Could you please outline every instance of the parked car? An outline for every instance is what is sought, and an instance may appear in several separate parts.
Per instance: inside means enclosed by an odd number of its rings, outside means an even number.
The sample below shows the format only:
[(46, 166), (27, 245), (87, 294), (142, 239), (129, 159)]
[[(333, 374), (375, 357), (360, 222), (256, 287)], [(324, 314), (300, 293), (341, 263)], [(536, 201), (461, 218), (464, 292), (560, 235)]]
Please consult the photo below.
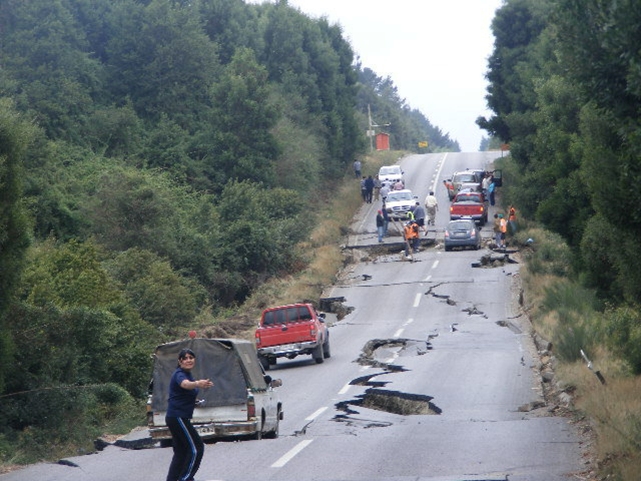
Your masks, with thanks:
[(404, 190), (392, 191), (386, 196), (385, 207), (390, 218), (397, 220), (404, 220), (408, 218), (408, 214), (411, 208), (416, 205), (418, 197), (413, 195), (412, 191), (408, 189), (402, 189)]
[(284, 357), (292, 359), (300, 355), (311, 355), (316, 363), (323, 363), (325, 359), (331, 357), (329, 338), (329, 331), (324, 320), (324, 314), (320, 313), (309, 303), (299, 303), (268, 308), (263, 311), (259, 324), (255, 332), (255, 342), (260, 361), (265, 370), (276, 364), (278, 358)]
[(455, 194), (464, 190), (481, 191), (482, 175), (482, 171), (476, 171), (469, 170), (465, 171), (457, 172), (452, 176), (452, 183), (454, 188)]
[(153, 355), (153, 374), (147, 404), (147, 422), (152, 439), (160, 441), (161, 447), (171, 446), (171, 434), (165, 422), (168, 400), (169, 382), (176, 367), (179, 352), (187, 347), (196, 353), (197, 361), (193, 374), (196, 379), (208, 378), (213, 381), (214, 387), (199, 391), (199, 401), (194, 410), (192, 422), (202, 439), (276, 438), (279, 433), (279, 423), (283, 418), (283, 406), (274, 389), (283, 384), (280, 379), (273, 380), (262, 370), (253, 342), (247, 340), (195, 338), (168, 343), (157, 347)]
[(464, 218), (470, 218), (482, 225), (486, 224), (488, 219), (488, 211), (483, 192), (464, 190), (466, 191), (459, 192), (454, 198), (450, 206), (450, 220), (454, 220)]
[(461, 219), (457, 220), (453, 220), (448, 223), (445, 230), (444, 245), (446, 251), (450, 251), (455, 247), (472, 247), (477, 250), (481, 248), (481, 238), (480, 229), (472, 219)]
[(390, 165), (388, 166), (382, 166), (379, 170), (378, 177), (379, 175), (379, 180), (383, 183), (388, 183), (391, 187), (400, 180), (405, 187), (405, 182), (403, 177), (404, 173), (399, 165)]

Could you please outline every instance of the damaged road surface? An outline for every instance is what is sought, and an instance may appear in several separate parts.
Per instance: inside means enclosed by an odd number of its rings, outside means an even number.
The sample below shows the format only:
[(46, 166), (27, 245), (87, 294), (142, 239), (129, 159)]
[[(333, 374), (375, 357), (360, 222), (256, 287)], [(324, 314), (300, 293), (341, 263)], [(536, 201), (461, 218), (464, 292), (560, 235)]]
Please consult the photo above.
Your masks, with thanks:
[[(531, 330), (519, 304), (519, 263), (495, 262), (488, 268), (473, 267), (489, 250), (444, 252), (438, 242), (414, 255), (414, 262), (381, 262), (366, 253), (357, 262), (349, 258), (335, 285), (323, 292), (322, 297), (346, 307), (327, 316), (332, 346), (331, 362), (317, 364), (298, 359), (286, 359), (269, 370), (270, 377), (283, 380), (279, 392), (284, 412), (278, 439), (208, 444), (196, 479), (203, 481), (562, 481), (587, 478), (583, 458), (584, 443), (570, 419), (553, 416), (550, 403), (545, 399), (539, 359), (529, 334)], [(133, 450), (111, 444), (97, 454), (70, 457), (67, 464), (38, 464), (21, 471), (0, 475), (0, 481), (112, 481), (119, 479), (150, 481), (165, 480), (172, 449), (154, 448)], [(450, 153), (408, 156), (401, 163), (410, 188), (419, 199), (426, 198), (429, 178), (440, 184), (439, 173), (487, 166), (489, 153), (468, 154)], [(363, 205), (351, 230), (373, 230), (376, 204)], [(441, 208), (428, 235), (434, 237), (447, 222), (447, 208)], [(436, 188), (440, 205), (448, 205), (446, 191)]]

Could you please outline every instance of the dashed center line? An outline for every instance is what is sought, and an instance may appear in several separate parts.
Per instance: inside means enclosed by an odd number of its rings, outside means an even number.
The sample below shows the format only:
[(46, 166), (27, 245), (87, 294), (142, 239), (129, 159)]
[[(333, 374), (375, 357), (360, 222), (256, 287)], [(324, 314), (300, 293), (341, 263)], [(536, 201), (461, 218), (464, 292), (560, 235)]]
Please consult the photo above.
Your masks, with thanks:
[(434, 263), (433, 263), (431, 268), (434, 269), (438, 266), (439, 262), (439, 260), (435, 260)]
[(307, 421), (311, 421), (313, 420), (321, 414), (327, 409), (327, 407), (323, 407), (321, 408), (320, 408), (312, 414), (306, 418), (304, 419)]
[(344, 394), (349, 390), (350, 386), (349, 382), (348, 384), (344, 385), (342, 389), (341, 390), (337, 393), (341, 395)]
[(421, 293), (417, 293), (415, 297), (414, 304), (413, 302), (413, 307), (418, 307), (421, 299), (422, 298), (422, 294)]
[(404, 330), (404, 328), (400, 328), (402, 329), (399, 329), (394, 333), (393, 337), (396, 338), (400, 337)]
[(303, 440), (274, 463), (270, 466), (274, 468), (278, 468), (282, 467), (286, 464), (305, 448), (314, 441), (312, 440)]

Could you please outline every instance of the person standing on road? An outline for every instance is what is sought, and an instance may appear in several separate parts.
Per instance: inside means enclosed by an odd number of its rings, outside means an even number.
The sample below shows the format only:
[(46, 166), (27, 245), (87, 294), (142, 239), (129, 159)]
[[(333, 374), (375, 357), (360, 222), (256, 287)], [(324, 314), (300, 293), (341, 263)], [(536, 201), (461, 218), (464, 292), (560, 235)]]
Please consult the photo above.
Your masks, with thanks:
[(195, 428), (191, 425), (191, 420), (200, 388), (209, 388), (213, 386), (213, 382), (208, 379), (194, 380), (191, 372), (195, 365), (196, 354), (190, 349), (182, 349), (178, 356), (178, 366), (170, 379), (168, 405), (166, 416), (166, 423), (172, 435), (173, 456), (170, 465), (166, 481), (193, 481), (195, 475), (199, 468), (204, 452), (204, 444)]
[(378, 237), (378, 241), (379, 243), (383, 243), (385, 221), (382, 210), (378, 210), (376, 218), (376, 224)]
[(499, 219), (499, 225), (501, 244), (501, 248), (504, 249), (506, 248), (506, 243), (507, 225), (507, 221), (504, 217), (502, 213), (498, 215)]
[(374, 201), (378, 201), (380, 197), (380, 193), (382, 185), (381, 181), (378, 174), (375, 176), (374, 183)]
[(386, 208), (385, 202), (383, 202), (382, 209), (381, 208), (384, 221), (384, 225), (383, 236), (386, 237), (387, 235), (389, 223), (389, 215)]
[(488, 191), (491, 180), (490, 173), (486, 172), (482, 180), (482, 185), (481, 183), (483, 195), (487, 197), (488, 195)]
[(516, 211), (514, 207), (510, 205), (508, 212), (508, 227), (509, 233), (511, 236), (515, 235), (515, 234), (517, 230), (517, 222)]
[(500, 248), (501, 244), (501, 237), (500, 222), (499, 215), (495, 213), (494, 215), (493, 230), (496, 248)]
[(491, 179), (490, 183), (488, 187), (488, 191), (490, 203), (491, 207), (495, 205), (495, 191), (496, 187), (495, 184), (494, 179), (492, 176)]
[(374, 188), (375, 184), (373, 179), (371, 175), (369, 175), (365, 181), (366, 195), (366, 202), (368, 203), (372, 203), (373, 193)]
[(405, 257), (409, 257), (411, 248), (414, 253), (418, 252), (419, 233), (418, 226), (414, 220), (410, 220), (405, 224), (403, 233), (405, 242), (406, 243), (405, 250)]
[(430, 191), (428, 195), (425, 200), (425, 204), (428, 216), (428, 224), (435, 225), (435, 217), (438, 210), (438, 202), (435, 196), (433, 191)]
[(425, 226), (425, 211), (418, 201), (417, 201), (413, 211), (416, 222), (418, 225), (420, 230), (421, 230), (425, 231), (426, 236), (427, 234), (427, 230)]
[(449, 200), (451, 201), (455, 195), (454, 188), (454, 186), (450, 179), (445, 179), (447, 180), (443, 180), (444, 185), (447, 191)]
[(358, 180), (361, 176), (361, 163), (359, 160), (355, 160), (353, 164), (353, 168), (356, 180), (357, 178)]
[(364, 202), (367, 202), (367, 191), (366, 180), (367, 180), (365, 176), (362, 176), (360, 183), (361, 194)]
[(386, 201), (387, 195), (388, 195), (390, 191), (390, 187), (389, 182), (383, 182), (381, 186), (380, 193), (383, 203), (383, 205)]

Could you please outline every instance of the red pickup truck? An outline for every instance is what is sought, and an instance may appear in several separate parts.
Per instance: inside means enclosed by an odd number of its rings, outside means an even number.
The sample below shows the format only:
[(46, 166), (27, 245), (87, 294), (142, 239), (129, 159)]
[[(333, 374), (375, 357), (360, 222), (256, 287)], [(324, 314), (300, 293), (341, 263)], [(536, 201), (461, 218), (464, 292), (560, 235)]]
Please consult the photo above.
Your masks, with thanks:
[(255, 332), (255, 340), (258, 356), (265, 370), (276, 364), (277, 358), (282, 357), (292, 359), (300, 355), (311, 355), (316, 363), (323, 363), (325, 359), (330, 357), (329, 332), (324, 320), (324, 314), (319, 314), (311, 304), (305, 303), (300, 303), (268, 308), (263, 311), (259, 325)]
[(454, 198), (450, 207), (450, 220), (454, 220), (464, 218), (471, 218), (481, 225), (487, 224), (488, 214), (485, 199), (482, 192), (468, 191), (463, 192), (459, 192)]

